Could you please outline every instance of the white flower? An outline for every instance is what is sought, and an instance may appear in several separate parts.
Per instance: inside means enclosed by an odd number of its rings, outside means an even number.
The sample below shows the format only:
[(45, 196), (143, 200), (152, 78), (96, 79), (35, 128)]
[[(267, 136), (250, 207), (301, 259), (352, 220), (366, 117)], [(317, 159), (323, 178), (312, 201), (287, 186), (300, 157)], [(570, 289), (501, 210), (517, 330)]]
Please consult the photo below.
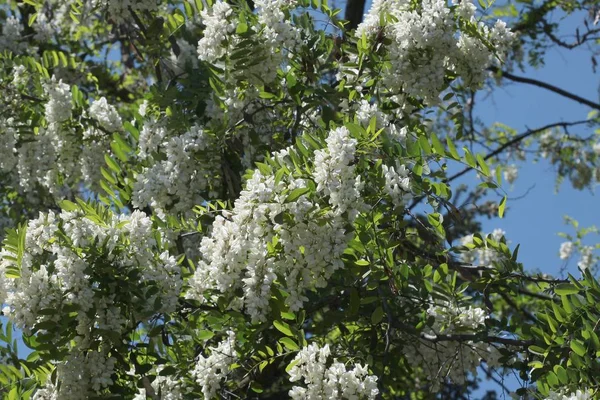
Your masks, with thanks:
[(70, 86), (62, 82), (62, 80), (56, 81), (56, 77), (53, 75), (50, 81), (44, 84), (43, 87), (45, 92), (48, 97), (48, 101), (45, 106), (45, 116), (49, 124), (62, 122), (71, 117), (71, 112), (72, 108)]
[[(68, 350), (68, 358), (57, 365), (57, 376), (60, 383), (58, 399), (77, 400), (99, 392), (111, 384), (113, 371), (116, 360), (108, 354), (112, 340), (99, 337), (98, 331), (110, 331), (119, 336), (131, 330), (133, 321), (145, 321), (156, 313), (169, 313), (175, 309), (182, 284), (179, 267), (175, 258), (167, 252), (158, 253), (156, 231), (152, 229), (152, 220), (139, 210), (127, 215), (105, 214), (104, 221), (88, 219), (79, 211), (64, 211), (57, 215), (50, 212), (30, 221), (25, 231), (25, 241), (22, 251), (18, 278), (6, 278), (6, 272), (16, 266), (17, 250), (3, 248), (0, 259), (0, 302), (6, 304), (8, 317), (21, 329), (29, 333), (38, 323), (73, 318), (73, 340), (62, 345)], [(121, 274), (135, 277), (136, 294), (112, 284), (99, 291), (100, 282), (114, 281), (114, 270)], [(68, 306), (76, 307), (79, 311), (76, 316), (69, 316)], [(99, 348), (90, 346), (94, 340), (104, 344)], [(106, 269), (107, 262), (115, 269)], [(139, 305), (132, 310), (131, 303)], [(49, 340), (52, 345), (58, 338)], [(77, 253), (73, 248), (81, 248)], [(47, 314), (51, 308), (53, 315)]]
[(89, 109), (90, 116), (99, 122), (100, 126), (109, 132), (121, 131), (122, 127), (122, 122), (120, 117), (117, 111), (113, 106), (108, 104), (105, 97), (101, 97), (100, 99), (94, 100), (92, 104)]
[[(449, 342), (441, 341), (434, 344), (424, 338), (413, 341), (408, 340), (403, 350), (408, 361), (412, 364), (420, 368), (429, 375), (433, 387), (437, 388), (440, 382), (448, 379), (455, 383), (462, 384), (469, 374), (477, 374), (477, 368), (483, 359), (490, 366), (496, 365), (500, 356), (498, 349), (485, 343), (478, 343), (469, 341), (463, 343), (451, 341)], [(442, 334), (447, 334), (471, 332), (476, 332), (484, 328), (488, 316), (483, 308), (470, 306), (458, 306), (449, 302), (443, 302), (435, 301), (427, 310), (427, 315), (433, 318), (433, 324), (430, 328), (426, 328), (424, 333), (432, 337)]]
[(569, 258), (571, 255), (573, 251), (574, 247), (573, 243), (570, 241), (568, 241), (561, 244), (559, 252), (560, 254), (560, 259), (564, 260)]
[(214, 62), (226, 54), (226, 48), (223, 44), (231, 33), (235, 30), (235, 23), (228, 21), (228, 17), (232, 14), (232, 10), (229, 4), (222, 1), (216, 1), (212, 7), (201, 12), (202, 22), (205, 26), (204, 34), (203, 38), (199, 40), (197, 50), (199, 59), (208, 62)]
[(594, 248), (591, 246), (583, 246), (580, 251), (581, 255), (581, 259), (578, 263), (578, 267), (583, 271), (587, 270), (588, 269), (592, 266), (594, 260), (593, 253), (592, 253)]
[(23, 28), (18, 19), (14, 16), (10, 16), (3, 22), (2, 29), (0, 36), (0, 53), (6, 50), (17, 54), (26, 51), (28, 45), (26, 41), (23, 40), (22, 35)]
[(503, 172), (503, 176), (506, 181), (510, 184), (511, 184), (517, 179), (518, 175), (518, 169), (516, 165), (512, 164), (504, 168)]
[(228, 330), (226, 339), (222, 341), (215, 347), (209, 347), (210, 355), (206, 356), (200, 355), (192, 372), (192, 374), (197, 384), (201, 386), (205, 399), (212, 399), (220, 388), (221, 382), (229, 373), (229, 367), (238, 360), (237, 354), (235, 350), (235, 333)]
[[(289, 295), (285, 301), (292, 311), (300, 310), (306, 300), (305, 291), (326, 286), (328, 280), (336, 270), (343, 267), (341, 256), (352, 235), (346, 231), (346, 224), (353, 221), (362, 206), (360, 195), (361, 182), (352, 165), (357, 140), (350, 138), (348, 130), (342, 127), (331, 131), (327, 139), (327, 148), (315, 152), (313, 179), (318, 185), (315, 195), (319, 201), (305, 195), (291, 202), (285, 201), (289, 193), (295, 189), (308, 187), (304, 179), (295, 179), (290, 175), (283, 175), (277, 183), (274, 176), (255, 171), (236, 201), (230, 217), (226, 219), (220, 216), (215, 219), (211, 234), (203, 238), (200, 248), (202, 258), (198, 263), (194, 276), (189, 281), (190, 289), (186, 296), (202, 301), (212, 290), (232, 294), (241, 289), (244, 295), (232, 307), (242, 308), (256, 322), (265, 320), (268, 311), (271, 287), (278, 275), (285, 278), (281, 284)], [(288, 156), (293, 149), (289, 148), (274, 155), (275, 159), (293, 169), (293, 163)], [(324, 214), (320, 204), (328, 204), (332, 208)], [(278, 244), (279, 251), (269, 250), (274, 241)], [(285, 213), (288, 219), (279, 219)]]
[(217, 187), (219, 181), (213, 177), (218, 176), (220, 167), (218, 153), (210, 150), (214, 144), (211, 137), (205, 133), (202, 126), (194, 125), (187, 131), (182, 134), (169, 133), (163, 123), (151, 122), (145, 124), (140, 134), (139, 151), (138, 156), (148, 164), (135, 178), (132, 202), (136, 208), (151, 206), (159, 213), (164, 214), (168, 208), (173, 213), (182, 213), (189, 212), (195, 205), (204, 203), (206, 192)]
[(411, 183), (410, 185), (409, 171), (405, 166), (396, 161), (396, 166), (389, 167), (383, 163), (382, 168), (385, 180), (385, 186), (384, 188), (386, 192), (392, 199), (395, 206), (401, 206), (405, 200), (411, 197), (410, 191)]
[[(474, 248), (473, 243), (473, 235), (471, 234), (460, 239), (461, 245), (471, 248), (472, 250), (460, 253), (461, 260), (466, 263), (472, 264), (478, 262), (481, 266), (485, 266), (489, 268), (492, 268), (494, 262), (501, 260), (501, 255), (497, 250), (492, 247), (488, 247), (488, 243), (484, 241), (485, 247)], [(491, 234), (491, 239), (498, 243), (506, 233), (502, 229), (495, 229)]]
[[(447, 69), (455, 72), (469, 87), (477, 87), (487, 76), (486, 68), (504, 55), (514, 37), (502, 21), (498, 21), (491, 28), (475, 20), (474, 13), (475, 8), (470, 1), (462, 1), (454, 11), (444, 0), (424, 0), (417, 6), (406, 0), (376, 0), (360, 25), (355, 29), (358, 40), (366, 35), (367, 40), (381, 42), (381, 36), (385, 37), (390, 44), (382, 46), (389, 60), (389, 65), (380, 73), (381, 79), (379, 84), (384, 91), (403, 92), (393, 100), (407, 113), (414, 107), (408, 101), (406, 95), (422, 99), (427, 105), (433, 105), (439, 102), (439, 95), (447, 86), (445, 79)], [(364, 74), (365, 81), (342, 66), (340, 72), (340, 77), (345, 77), (349, 83), (362, 85), (371, 78), (366, 70)], [(457, 16), (477, 27), (478, 35), (457, 30)], [(494, 46), (496, 52), (491, 51), (477, 35), (482, 36)]]
[(332, 399), (367, 399), (372, 400), (376, 398), (379, 392), (377, 385), (377, 376), (369, 375), (367, 367), (357, 363), (353, 368), (348, 370), (344, 364), (334, 359), (332, 364), (327, 367), (329, 357), (331, 353), (329, 345), (321, 347), (314, 343), (300, 350), (292, 362), (293, 366), (288, 372), (291, 382), (303, 381), (304, 386), (294, 386), (288, 393), (293, 400)]
[(551, 391), (548, 397), (543, 400), (592, 400), (592, 393), (588, 390), (576, 390), (578, 391), (566, 394), (559, 392), (559, 393)]
[(354, 166), (351, 164), (354, 159), (354, 154), (356, 149), (357, 141), (350, 137), (350, 133), (347, 128), (343, 127), (331, 131), (326, 140), (327, 144), (327, 150), (316, 150), (314, 157), (314, 179), (317, 184), (317, 191), (321, 191), (330, 197), (330, 204), (336, 207), (342, 213), (349, 209), (357, 208), (360, 197), (360, 190), (362, 187), (359, 177), (354, 178)]

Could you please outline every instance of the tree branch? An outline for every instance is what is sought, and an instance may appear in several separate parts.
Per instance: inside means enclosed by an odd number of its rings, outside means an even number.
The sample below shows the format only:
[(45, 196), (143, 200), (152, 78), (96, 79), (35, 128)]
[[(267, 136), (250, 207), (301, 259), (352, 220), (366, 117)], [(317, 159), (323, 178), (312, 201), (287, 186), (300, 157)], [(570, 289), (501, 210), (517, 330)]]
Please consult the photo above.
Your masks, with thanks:
[(492, 72), (498, 74), (502, 77), (516, 82), (524, 83), (543, 88), (570, 99), (590, 107), (597, 110), (600, 110), (600, 104), (591, 101), (569, 92), (565, 90), (544, 82), (537, 80), (529, 78), (524, 77), (516, 76), (506, 71), (503, 71), (496, 67), (494, 66), (487, 69)]
[(562, 40), (553, 34), (551, 25), (542, 20), (544, 28), (544, 33), (549, 37), (551, 41), (560, 46), (569, 49), (573, 49), (585, 43), (589, 40), (597, 40), (597, 37), (590, 37), (595, 34), (600, 33), (600, 29), (594, 29), (590, 30), (581, 36), (579, 36), (578, 30), (576, 37), (577, 41), (573, 43), (568, 43)]
[[(527, 131), (515, 137), (509, 141), (500, 146), (495, 150), (487, 154), (483, 159), (487, 161), (487, 160), (494, 157), (502, 152), (506, 149), (512, 146), (533, 135), (555, 127), (561, 127), (565, 128), (571, 126), (579, 125), (589, 123), (589, 120), (580, 120), (582, 121), (568, 122), (560, 122), (546, 125), (542, 127)], [(473, 168), (468, 167), (449, 177), (446, 182), (452, 181), (467, 173)], [(422, 197), (415, 200), (421, 202)]]
[(478, 334), (433, 334), (421, 333), (420, 336), (423, 339), (434, 343), (447, 341), (466, 342), (470, 341), (492, 343), (497, 343), (507, 345), (524, 347), (533, 344), (533, 340), (505, 338), (496, 336), (482, 336)]

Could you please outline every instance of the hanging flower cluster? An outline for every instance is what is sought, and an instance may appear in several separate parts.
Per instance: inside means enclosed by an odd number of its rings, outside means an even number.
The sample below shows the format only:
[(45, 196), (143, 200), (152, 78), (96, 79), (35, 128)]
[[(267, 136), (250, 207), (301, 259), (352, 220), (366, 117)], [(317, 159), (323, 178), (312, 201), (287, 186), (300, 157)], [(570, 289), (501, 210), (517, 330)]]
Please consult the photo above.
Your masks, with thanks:
[(195, 124), (182, 134), (168, 131), (165, 121), (159, 121), (151, 119), (144, 123), (140, 133), (138, 147), (138, 157), (144, 166), (136, 175), (133, 187), (133, 203), (136, 208), (152, 207), (159, 215), (164, 216), (166, 211), (174, 213), (183, 213), (188, 212), (196, 205), (201, 204), (208, 198), (215, 196), (215, 191), (220, 185), (220, 155), (215, 150), (215, 142), (209, 133), (204, 131), (202, 126)]
[(457, 333), (476, 333), (485, 327), (485, 320), (489, 317), (482, 308), (457, 306), (447, 302), (432, 304), (427, 310), (427, 316), (434, 321), (432, 325), (424, 330), (422, 338), (416, 343), (407, 343), (404, 348), (407, 360), (410, 364), (423, 369), (430, 381), (436, 385), (446, 380), (462, 385), (466, 380), (469, 374), (477, 375), (477, 368), (483, 359), (489, 367), (498, 367), (500, 355), (496, 347), (481, 342), (465, 341), (439, 340), (438, 335), (449, 335)]
[[(428, 0), (417, 3), (400, 0), (378, 0), (373, 2), (371, 9), (356, 31), (357, 40), (367, 39), (368, 45), (376, 46), (378, 52), (384, 52), (389, 59), (389, 64), (382, 69), (379, 84), (383, 92), (389, 93), (391, 99), (402, 107), (408, 113), (413, 108), (407, 98), (422, 99), (426, 105), (436, 105), (439, 101), (439, 95), (447, 86), (445, 79), (448, 69), (464, 80), (467, 85), (477, 88), (486, 76), (486, 68), (503, 56), (513, 40), (513, 35), (507, 28), (505, 22), (499, 21), (491, 28), (475, 19), (475, 7), (470, 1), (462, 1), (449, 6), (444, 0)], [(363, 87), (373, 77), (369, 72), (359, 77), (353, 69), (342, 66), (342, 77), (359, 87)]]
[(356, 363), (352, 369), (348, 369), (346, 365), (336, 360), (330, 361), (331, 351), (328, 344), (321, 347), (314, 343), (300, 350), (290, 365), (292, 365), (288, 372), (290, 382), (301, 382), (303, 386), (294, 386), (289, 392), (290, 398), (296, 400), (325, 399), (361, 399), (375, 400), (379, 392), (377, 385), (377, 377), (369, 374), (366, 366)]
[[(235, 298), (233, 306), (244, 308), (254, 321), (264, 321), (269, 308), (269, 300), (272, 286), (277, 281), (289, 294), (285, 301), (292, 311), (299, 310), (307, 299), (303, 292), (319, 287), (324, 287), (334, 271), (344, 266), (340, 258), (352, 235), (345, 231), (349, 217), (351, 221), (361, 208), (360, 199), (361, 180), (351, 163), (356, 149), (356, 142), (345, 127), (331, 130), (327, 140), (327, 148), (314, 153), (314, 172), (308, 178), (294, 178), (290, 173), (277, 178), (271, 174), (265, 175), (259, 170), (255, 171), (237, 200), (229, 218), (218, 216), (213, 224), (211, 235), (203, 238), (200, 250), (203, 258), (198, 264), (195, 274), (190, 280), (188, 296), (203, 301), (209, 299), (211, 293), (218, 292)], [(289, 149), (276, 154), (275, 158), (278, 165), (289, 170), (296, 169), (289, 153), (295, 150)], [(235, 294), (240, 288), (244, 293), (240, 299)], [(326, 202), (318, 201), (319, 197), (324, 198)]]
[(26, 332), (37, 332), (39, 340), (67, 351), (66, 359), (57, 366), (60, 382), (60, 399), (80, 399), (83, 395), (98, 392), (112, 383), (111, 377), (116, 359), (110, 355), (112, 346), (121, 345), (122, 335), (157, 313), (169, 313), (175, 309), (182, 284), (179, 267), (175, 259), (162, 246), (150, 219), (141, 212), (135, 211), (129, 215), (115, 215), (101, 207), (96, 209), (82, 203), (81, 208), (70, 202), (69, 210), (56, 214), (51, 211), (40, 216), (6, 238), (1, 255), (0, 268), (0, 302), (6, 305), (2, 312)]

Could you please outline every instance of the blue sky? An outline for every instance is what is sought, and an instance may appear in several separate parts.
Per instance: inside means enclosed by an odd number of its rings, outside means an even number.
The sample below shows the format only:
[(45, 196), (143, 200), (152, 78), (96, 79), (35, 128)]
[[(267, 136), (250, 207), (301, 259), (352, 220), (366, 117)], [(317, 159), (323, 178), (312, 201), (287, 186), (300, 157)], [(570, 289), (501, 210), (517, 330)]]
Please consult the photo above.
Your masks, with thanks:
[[(566, 263), (558, 258), (559, 245), (566, 240), (558, 236), (558, 232), (574, 233), (572, 229), (564, 224), (563, 216), (567, 215), (578, 220), (583, 227), (595, 225), (600, 227), (600, 213), (597, 190), (574, 190), (566, 180), (556, 192), (556, 174), (552, 166), (544, 160), (536, 164), (529, 160), (520, 164), (519, 177), (511, 188), (504, 182), (504, 187), (508, 192), (509, 197), (524, 197), (509, 201), (505, 219), (483, 220), (483, 231), (490, 232), (496, 228), (503, 228), (513, 247), (520, 243), (519, 258), (527, 270), (537, 270), (544, 273), (557, 274)], [(507, 85), (495, 90), (489, 98), (479, 104), (478, 115), (487, 125), (497, 122), (502, 122), (522, 132), (529, 128), (533, 129), (553, 122), (582, 120), (586, 118), (590, 109), (573, 101), (537, 87), (504, 81)], [(547, 82), (595, 102), (599, 100), (599, 75), (593, 72), (589, 49), (561, 50), (553, 49), (547, 53), (545, 66), (539, 69), (528, 68), (523, 71), (514, 71), (515, 75), (525, 76)], [(575, 28), (582, 23), (584, 14), (578, 13), (562, 21), (562, 33), (567, 40), (573, 41)], [(590, 128), (582, 127), (570, 130), (571, 134), (586, 136), (594, 133)], [(576, 256), (566, 264), (566, 270), (578, 277)], [(516, 380), (508, 378), (505, 382), (510, 389), (516, 390), (519, 386)], [(477, 183), (477, 179), (472, 172), (462, 182)], [(586, 244), (599, 243), (598, 236), (591, 236)], [(481, 389), (488, 389), (496, 385), (487, 384)]]

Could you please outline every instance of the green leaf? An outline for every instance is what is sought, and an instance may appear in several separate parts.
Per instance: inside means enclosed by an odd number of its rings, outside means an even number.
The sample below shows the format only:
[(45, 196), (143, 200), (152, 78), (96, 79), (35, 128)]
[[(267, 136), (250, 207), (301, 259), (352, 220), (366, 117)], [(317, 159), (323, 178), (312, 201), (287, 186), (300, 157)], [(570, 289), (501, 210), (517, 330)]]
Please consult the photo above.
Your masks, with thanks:
[(555, 316), (557, 321), (562, 323), (565, 322), (564, 313), (564, 312), (556, 303), (552, 302), (551, 301), (551, 305)]
[(115, 173), (120, 174), (121, 170), (121, 169), (114, 159), (108, 155), (106, 153), (104, 157), (105, 159), (105, 161), (109, 168), (115, 172)]
[(477, 169), (477, 163), (475, 158), (472, 154), (468, 149), (467, 147), (463, 147), (463, 150), (465, 154), (465, 160), (468, 165), (474, 169)]
[(259, 97), (263, 99), (274, 99), (278, 97), (275, 94), (263, 91), (259, 93)]
[(211, 339), (214, 335), (214, 333), (208, 330), (200, 330), (197, 335), (197, 339), (204, 341)]
[(556, 285), (554, 288), (555, 293), (559, 295), (564, 295), (575, 294), (579, 293), (579, 290), (575, 285), (567, 283), (563, 283)]
[(248, 30), (248, 25), (245, 23), (239, 23), (237, 26), (236, 30), (236, 34), (243, 34), (247, 32)]
[(117, 181), (115, 177), (103, 167), (101, 167), (101, 173), (104, 178), (105, 179), (110, 183), (114, 185), (118, 184), (117, 183)]
[(498, 211), (499, 213), (499, 217), (502, 218), (503, 218), (505, 210), (507, 199), (507, 198), (508, 197), (504, 196), (499, 205)]
[(450, 138), (451, 137), (447, 136), (446, 139), (447, 144), (449, 153), (452, 158), (456, 160), (460, 160), (460, 157), (454, 144)]
[(186, 1), (185, 3), (184, 1), (184, 9), (186, 14), (189, 18), (193, 18), (193, 17), (195, 13), (190, 3)]
[(489, 177), (491, 173), (490, 174), (490, 170), (482, 156), (479, 154), (477, 154), (476, 158), (479, 165), (483, 174), (487, 177)]
[(37, 18), (38, 14), (37, 12), (31, 14), (28, 19), (28, 26), (31, 27), (34, 23)]
[(374, 326), (375, 325), (379, 324), (382, 320), (384, 315), (384, 311), (382, 307), (383, 306), (378, 306), (373, 312), (371, 316), (371, 322)]
[(273, 326), (279, 331), (287, 336), (294, 336), (290, 327), (288, 323), (286, 323), (282, 321), (276, 320), (273, 322)]
[(311, 190), (308, 188), (297, 188), (293, 190), (289, 194), (284, 201), (284, 203), (287, 203), (292, 202), (296, 200), (303, 195), (309, 192)]
[(279, 338), (279, 343), (280, 343), (289, 350), (292, 351), (296, 351), (300, 349), (299, 345), (292, 339), (289, 337), (285, 337), (280, 339)]
[(287, 320), (295, 320), (296, 318), (295, 314), (291, 312), (287, 312), (281, 311), (283, 312), (280, 312), (281, 317)]
[(63, 210), (71, 212), (74, 211), (80, 210), (80, 207), (75, 203), (68, 200), (63, 200), (59, 202), (59, 205)]
[(556, 365), (553, 369), (560, 382), (565, 386), (568, 382), (569, 380), (566, 369), (560, 365)]
[(301, 361), (299, 360), (295, 360), (291, 362), (286, 366), (285, 371), (288, 372), (296, 365)]
[(428, 140), (425, 136), (420, 136), (418, 140), (420, 146), (424, 153), (427, 154), (427, 155), (432, 153), (432, 149), (430, 144)]
[(547, 350), (538, 346), (534, 345), (532, 345), (528, 347), (528, 349), (531, 353), (543, 356), (547, 355), (546, 354)]
[(163, 368), (159, 373), (160, 376), (168, 376), (173, 375), (177, 373), (177, 368), (176, 368), (173, 366), (167, 366)]
[(443, 156), (446, 152), (444, 147), (435, 134), (431, 133), (430, 138), (433, 148), (437, 154), (441, 155)]
[(587, 350), (584, 344), (584, 343), (577, 339), (573, 339), (570, 344), (570, 348), (578, 355), (582, 357), (587, 353)]

